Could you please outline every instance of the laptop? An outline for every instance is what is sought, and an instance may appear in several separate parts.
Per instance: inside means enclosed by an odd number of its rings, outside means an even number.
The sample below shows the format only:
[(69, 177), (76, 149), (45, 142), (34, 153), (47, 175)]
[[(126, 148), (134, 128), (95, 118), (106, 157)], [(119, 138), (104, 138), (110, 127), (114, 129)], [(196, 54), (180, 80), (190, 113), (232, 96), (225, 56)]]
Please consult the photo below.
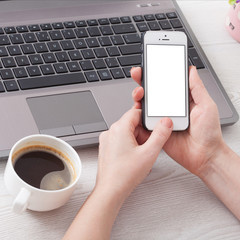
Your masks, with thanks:
[[(193, 33), (189, 25), (175, 0), (163, 1), (133, 1), (73, 2), (62, 4), (54, 0), (56, 6), (47, 1), (44, 8), (42, 2), (38, 3), (39, 8), (30, 7), (29, 1), (21, 1), (21, 9), (1, 13), (0, 41), (0, 159), (7, 157), (11, 148), (15, 142), (25, 136), (32, 134), (49, 134), (61, 138), (75, 147), (82, 147), (97, 144), (100, 133), (106, 130), (126, 112), (132, 105), (131, 92), (137, 86), (130, 77), (130, 70), (132, 66), (141, 66), (141, 33), (150, 30), (184, 31), (188, 37), (189, 65), (195, 65), (208, 91), (217, 104), (219, 110), (221, 125), (232, 125), (239, 119), (236, 111)], [(5, 6), (10, 3), (4, 1)]]

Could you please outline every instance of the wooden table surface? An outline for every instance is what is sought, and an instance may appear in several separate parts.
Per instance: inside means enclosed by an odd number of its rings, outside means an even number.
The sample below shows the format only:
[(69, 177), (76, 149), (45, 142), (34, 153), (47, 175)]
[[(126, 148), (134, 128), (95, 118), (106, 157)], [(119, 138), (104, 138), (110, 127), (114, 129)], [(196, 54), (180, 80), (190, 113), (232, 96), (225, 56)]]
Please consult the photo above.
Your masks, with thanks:
[[(111, 239), (115, 240), (146, 239), (190, 239), (206, 240), (213, 239), (240, 239), (240, 227), (239, 222), (231, 213), (200, 180), (177, 164), (162, 152), (153, 168), (152, 172), (145, 180), (131, 195), (124, 204), (114, 225)], [(83, 163), (83, 172), (77, 188), (69, 202), (59, 209), (49, 212), (42, 213), (27, 211), (21, 216), (11, 212), (12, 197), (8, 194), (3, 182), (3, 177), (6, 161), (0, 161), (0, 239), (19, 240), (29, 239), (33, 240), (54, 239), (61, 239), (74, 217), (94, 186), (97, 169), (97, 162), (98, 150), (96, 146), (78, 151)], [(240, 45), (229, 36), (225, 29), (225, 17), (229, 7), (227, 0), (217, 1), (193, 1), (179, 1), (180, 6), (210, 61), (237, 110), (240, 114)], [(228, 145), (240, 155), (240, 121), (234, 125), (223, 128), (223, 136)]]

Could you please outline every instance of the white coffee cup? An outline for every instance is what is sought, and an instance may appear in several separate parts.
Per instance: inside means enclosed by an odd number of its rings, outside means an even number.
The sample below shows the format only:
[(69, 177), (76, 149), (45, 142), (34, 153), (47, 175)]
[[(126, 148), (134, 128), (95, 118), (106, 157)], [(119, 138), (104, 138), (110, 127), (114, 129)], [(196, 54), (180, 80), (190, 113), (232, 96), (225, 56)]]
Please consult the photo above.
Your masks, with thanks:
[[(15, 143), (10, 152), (7, 164), (4, 175), (5, 184), (10, 194), (14, 197), (13, 206), (13, 211), (20, 213), (27, 209), (38, 211), (47, 211), (55, 209), (60, 207), (68, 201), (72, 194), (80, 177), (82, 168), (81, 161), (78, 154), (76, 152), (69, 144), (62, 140), (58, 138), (52, 136), (39, 134), (40, 135), (31, 135), (22, 139)], [(45, 190), (38, 188), (32, 186), (27, 183), (21, 179), (15, 171), (14, 166), (14, 156), (20, 151), (25, 148), (31, 147), (36, 145), (46, 147), (57, 150), (60, 153), (69, 161), (74, 170), (74, 174), (72, 182), (66, 187), (62, 189), (56, 190)]]

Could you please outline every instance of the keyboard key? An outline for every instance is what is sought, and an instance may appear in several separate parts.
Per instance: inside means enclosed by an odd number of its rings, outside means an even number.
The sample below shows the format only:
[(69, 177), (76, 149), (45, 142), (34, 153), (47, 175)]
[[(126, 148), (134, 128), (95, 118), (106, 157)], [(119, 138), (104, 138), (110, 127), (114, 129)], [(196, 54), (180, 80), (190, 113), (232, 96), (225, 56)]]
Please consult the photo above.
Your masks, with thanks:
[(161, 27), (163, 30), (170, 29), (171, 29), (171, 26), (168, 20), (161, 20), (163, 21), (159, 21), (159, 23)]
[(140, 32), (144, 32), (149, 30), (147, 23), (143, 22), (144, 23), (137, 23), (137, 26)]
[(56, 59), (53, 53), (45, 53), (43, 54), (42, 55), (42, 56), (44, 60), (45, 63), (52, 63), (56, 62)]
[(11, 69), (2, 69), (4, 70), (0, 70), (0, 73), (1, 77), (3, 80), (14, 79), (14, 77)]
[(159, 14), (155, 14), (155, 15), (157, 19), (158, 20), (162, 20), (166, 19), (166, 15), (163, 13), (157, 13)]
[(90, 38), (86, 39), (86, 40), (88, 47), (92, 48), (95, 47), (99, 47), (99, 44), (96, 38)]
[(75, 28), (75, 23), (72, 21), (67, 21), (69, 22), (64, 22), (65, 29), (66, 28)]
[(125, 41), (127, 44), (136, 43), (141, 43), (141, 39), (138, 34), (129, 34), (127, 35), (123, 35), (123, 37)]
[(103, 36), (104, 35), (113, 35), (113, 32), (110, 26), (100, 26), (100, 30)]
[(62, 30), (62, 33), (65, 39), (75, 39), (76, 37), (76, 36), (73, 30), (72, 29), (68, 29), (66, 30)]
[(15, 58), (16, 62), (17, 62), (18, 66), (26, 66), (30, 65), (30, 63), (27, 57), (25, 56), (19, 56)]
[(7, 48), (10, 55), (12, 56), (21, 55), (21, 51), (19, 47), (20, 46), (8, 46)]
[(4, 34), (4, 32), (2, 28), (0, 28), (0, 34)]
[(77, 27), (86, 27), (87, 25), (85, 20), (79, 20), (81, 21), (77, 21), (75, 22)]
[(33, 54), (35, 55), (30, 55), (29, 58), (31, 62), (32, 66), (33, 65), (43, 64), (43, 62), (42, 58), (40, 54)]
[(48, 33), (49, 32), (37, 32), (36, 35), (39, 41), (42, 42), (46, 41), (50, 41), (50, 37)]
[(99, 37), (98, 39), (102, 47), (103, 46), (111, 46), (112, 45), (111, 41), (109, 37)]
[(87, 48), (87, 46), (84, 39), (75, 39), (77, 40), (73, 40), (73, 42), (76, 48), (79, 49)]
[(111, 56), (120, 56), (120, 53), (117, 47), (108, 47), (106, 48), (109, 55), (109, 56), (113, 57)]
[(119, 48), (123, 56), (124, 55), (137, 54), (142, 52), (141, 45), (142, 44), (138, 44), (134, 45), (130, 45), (120, 46)]
[(20, 44), (24, 43), (24, 41), (21, 35), (22, 34), (12, 34), (10, 35), (10, 39), (13, 45), (14, 44)]
[(144, 19), (142, 15), (135, 15), (137, 16), (133, 16), (134, 21), (136, 22), (140, 22), (144, 21)]
[(34, 44), (34, 46), (37, 52), (40, 53), (48, 52), (48, 49), (45, 43), (38, 43)]
[(124, 17), (120, 17), (122, 23), (130, 23), (131, 22), (131, 18), (128, 16), (122, 16)]
[(160, 28), (159, 24), (155, 21), (153, 22), (148, 22), (148, 27), (149, 25), (150, 30), (160, 30)]
[(85, 61), (80, 61), (80, 65), (81, 65), (83, 71), (92, 70), (94, 69), (92, 64), (91, 61), (87, 60)]
[(106, 58), (105, 60), (108, 67), (110, 68), (114, 67), (118, 67), (119, 66), (118, 62), (116, 58)]
[(22, 68), (14, 68), (13, 71), (16, 78), (19, 78), (28, 77), (27, 73), (25, 69), (26, 68), (20, 67)]
[(0, 60), (0, 68), (3, 68), (3, 66)]
[(135, 33), (136, 31), (136, 30), (133, 24), (123, 24), (119, 25), (113, 25), (112, 27), (115, 33), (118, 34), (131, 33)]
[(170, 22), (174, 29), (175, 28), (182, 28), (183, 27), (179, 19), (174, 19), (170, 20)]
[(97, 58), (103, 58), (108, 56), (106, 50), (103, 48), (98, 48), (94, 49), (95, 54)]
[(97, 26), (98, 24), (97, 20), (95, 19), (89, 19), (91, 20), (87, 20), (88, 25), (91, 26)]
[(88, 34), (85, 28), (77, 28), (79, 29), (75, 29), (75, 32), (78, 38), (83, 38), (88, 37)]
[(0, 47), (0, 57), (8, 56), (8, 53), (5, 47)]
[[(21, 45), (21, 48), (24, 54), (31, 54), (35, 53), (35, 51), (32, 44), (24, 44), (26, 45)], [(36, 43), (35, 46), (37, 45)]]
[(123, 72), (121, 68), (115, 68), (110, 70), (112, 74), (114, 79), (124, 78), (124, 76)]
[(4, 35), (2, 36), (0, 36), (0, 46), (6, 45), (10, 45), (10, 41), (8, 37), (9, 36)]
[(169, 12), (171, 13), (166, 13), (166, 14), (169, 19), (176, 18), (177, 18), (177, 16), (175, 12)]
[(51, 42), (47, 43), (48, 47), (51, 52), (60, 51), (62, 50), (60, 44), (57, 42)]
[(189, 57), (188, 59), (188, 66), (189, 66), (193, 65)]
[(188, 50), (189, 57), (190, 55), (191, 62), (195, 65), (197, 69), (200, 69), (205, 68), (203, 63), (200, 58), (196, 50), (197, 49), (191, 48)]
[(0, 93), (5, 92), (5, 90), (2, 82), (0, 82)]
[(41, 65), (40, 67), (43, 74), (43, 75), (47, 75), (54, 74), (54, 70), (52, 66), (50, 65)]
[(81, 83), (85, 83), (86, 81), (84, 76), (83, 73), (79, 72), (73, 74), (73, 73), (61, 75), (55, 75), (42, 77), (38, 77), (29, 79), (27, 78), (23, 79), (19, 79), (18, 82), (22, 90), (29, 89), (39, 88), (57, 86), (64, 85)]
[(69, 62), (68, 61), (67, 66), (70, 72), (74, 72), (81, 71), (80, 67), (78, 63), (79, 62)]
[(15, 27), (5, 27), (4, 29), (6, 34), (9, 34), (16, 33), (16, 31)]
[(4, 81), (4, 83), (6, 90), (10, 92), (11, 91), (15, 91), (19, 90), (19, 88), (15, 80), (12, 80), (8, 81)]
[(112, 78), (110, 73), (109, 70), (99, 70), (98, 72), (100, 79), (104, 81), (105, 80), (111, 80)]
[(40, 31), (40, 26), (37, 24), (32, 25), (28, 26), (28, 27), (31, 32)]
[(34, 76), (40, 76), (41, 74), (40, 70), (38, 66), (31, 66), (26, 68), (28, 72), (29, 76), (33, 77)]
[(60, 22), (55, 22), (57, 23), (53, 23), (52, 25), (54, 29), (63, 29), (64, 27), (62, 23)]
[(40, 26), (42, 30), (52, 30), (52, 28), (51, 24), (47, 23), (45, 24), (41, 24)]
[(81, 51), (84, 58), (85, 59), (91, 59), (95, 58), (94, 54), (92, 49), (85, 49)]
[(131, 77), (131, 75), (130, 71), (132, 67), (124, 67), (123, 70), (124, 72), (126, 77), (129, 78)]
[(119, 63), (120, 61), (121, 66), (128, 66), (137, 65), (141, 65), (141, 61), (142, 61), (141, 55), (135, 55), (131, 56), (126, 56), (118, 57)]
[(148, 15), (144, 15), (145, 20), (147, 21), (151, 21), (155, 20), (155, 18), (153, 14), (146, 14)]
[(98, 60), (93, 60), (93, 63), (96, 69), (102, 69), (106, 68), (106, 65), (104, 61), (102, 60), (104, 59), (96, 59)]
[(86, 30), (88, 30), (90, 36), (92, 37), (97, 36), (101, 36), (101, 34), (98, 28), (99, 27), (90, 27)]
[(37, 40), (34, 34), (35, 33), (26, 33), (22, 35), (24, 36), (23, 37), (26, 43), (30, 43), (37, 42)]
[(88, 82), (92, 82), (99, 81), (99, 78), (96, 72), (94, 71), (88, 71), (90, 72), (85, 72), (85, 76), (86, 76)]
[(50, 31), (49, 34), (52, 40), (63, 40), (63, 37), (61, 32), (59, 31)]
[(56, 55), (58, 61), (61, 62), (69, 61), (70, 60), (66, 52), (57, 52)]
[(120, 23), (120, 19), (117, 17), (112, 17), (114, 18), (110, 18), (109, 20), (111, 23), (112, 24), (119, 24)]
[(11, 67), (16, 67), (16, 65), (15, 61), (13, 57), (4, 57), (6, 58), (2, 58), (2, 60), (4, 67), (8, 68)]
[(74, 48), (74, 47), (71, 41), (69, 40), (62, 40), (64, 41), (60, 41), (61, 47), (62, 45), (63, 50), (73, 50)]
[(69, 51), (68, 53), (72, 61), (73, 60), (82, 60), (82, 57), (79, 51), (80, 50), (75, 50), (73, 51)]
[(108, 25), (109, 24), (109, 20), (106, 18), (100, 18), (102, 19), (98, 19), (99, 24), (102, 25)]
[(28, 30), (27, 26), (23, 25), (24, 26), (17, 26), (16, 28), (19, 33), (20, 33), (28, 32)]
[(124, 44), (124, 42), (122, 36), (111, 36), (111, 39), (114, 45), (120, 45)]
[(66, 66), (65, 63), (57, 63), (53, 65), (56, 72), (59, 73), (67, 73), (68, 71)]

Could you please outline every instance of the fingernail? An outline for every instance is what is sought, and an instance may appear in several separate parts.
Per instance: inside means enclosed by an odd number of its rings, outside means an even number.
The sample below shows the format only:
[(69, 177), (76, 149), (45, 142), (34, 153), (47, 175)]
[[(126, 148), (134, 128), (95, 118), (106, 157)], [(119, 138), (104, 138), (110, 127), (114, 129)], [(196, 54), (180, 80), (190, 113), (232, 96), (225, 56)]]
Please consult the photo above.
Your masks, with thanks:
[(161, 121), (161, 122), (165, 127), (172, 128), (173, 123), (171, 119), (169, 118), (163, 118)]

